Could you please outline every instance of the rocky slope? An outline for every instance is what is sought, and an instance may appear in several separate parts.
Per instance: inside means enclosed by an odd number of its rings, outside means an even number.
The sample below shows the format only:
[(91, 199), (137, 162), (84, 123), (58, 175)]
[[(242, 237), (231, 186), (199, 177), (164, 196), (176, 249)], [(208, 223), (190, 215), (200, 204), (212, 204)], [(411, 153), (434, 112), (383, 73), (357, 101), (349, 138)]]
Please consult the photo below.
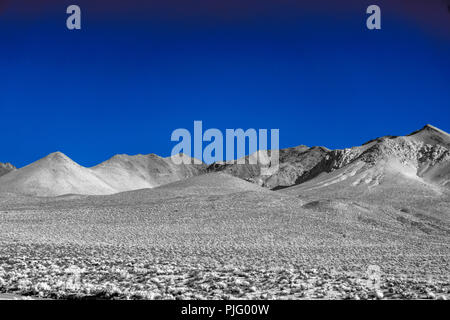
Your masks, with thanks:
[(420, 130), (406, 136), (397, 137), (389, 136), (376, 139), (367, 143), (362, 146), (349, 149), (332, 151), (312, 170), (302, 177), (303, 183), (288, 188), (285, 192), (293, 194), (312, 195), (318, 192), (325, 193), (332, 197), (354, 197), (358, 194), (365, 197), (383, 193), (383, 199), (392, 198), (411, 199), (419, 195), (430, 196), (448, 192), (450, 184), (450, 135), (434, 127), (428, 125)]
[(337, 150), (331, 150), (321, 147), (315, 147), (309, 148), (305, 146), (280, 150), (280, 167), (279, 171), (270, 176), (262, 176), (260, 165), (240, 164), (213, 164), (208, 167), (208, 171), (223, 171), (241, 178), (272, 189), (277, 189), (296, 185), (300, 185), (317, 177), (326, 175), (345, 167), (345, 172), (332, 181), (338, 182), (346, 180), (348, 176), (355, 177), (360, 177), (360, 181), (370, 184), (370, 182), (379, 183), (381, 178), (385, 176), (384, 172), (389, 171), (397, 173), (423, 182), (446, 187), (450, 186), (450, 135), (443, 131), (430, 125), (426, 125), (425, 127), (409, 135), (401, 137), (387, 136), (372, 140), (361, 146)]
[(12, 164), (8, 163), (0, 163), (0, 177), (12, 171), (16, 170), (16, 169)]
[(224, 172), (257, 184), (270, 189), (277, 189), (283, 187), (291, 186), (297, 183), (301, 177), (312, 170), (327, 156), (330, 151), (323, 147), (314, 147), (310, 148), (302, 145), (297, 147), (289, 148), (280, 150), (280, 163), (279, 170), (274, 174), (266, 176), (261, 174), (261, 164), (249, 164), (249, 158), (255, 155), (245, 157), (246, 164), (226, 163), (214, 163), (208, 167), (208, 172)]

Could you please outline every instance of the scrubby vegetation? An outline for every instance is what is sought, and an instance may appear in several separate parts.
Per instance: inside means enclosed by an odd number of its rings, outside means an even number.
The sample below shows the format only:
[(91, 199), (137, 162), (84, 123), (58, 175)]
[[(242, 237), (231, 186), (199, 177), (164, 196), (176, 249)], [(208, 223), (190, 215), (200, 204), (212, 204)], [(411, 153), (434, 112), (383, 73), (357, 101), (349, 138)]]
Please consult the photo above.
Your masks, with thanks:
[[(422, 201), (428, 209), (435, 202), (432, 215), (418, 209), (418, 204), (408, 203), (416, 208), (409, 213), (391, 206), (343, 199), (303, 201), (297, 197), (260, 189), (251, 184), (232, 178), (222, 188), (224, 194), (210, 182), (210, 188), (194, 196), (195, 184), (179, 188), (175, 185), (162, 190), (145, 190), (103, 197), (17, 198), (13, 201), (10, 196), (0, 202), (0, 292), (45, 298), (104, 299), (304, 299), (312, 298), (360, 299), (449, 298), (449, 237), (446, 201)], [(379, 280), (370, 278), (367, 268), (372, 265), (380, 267)]]

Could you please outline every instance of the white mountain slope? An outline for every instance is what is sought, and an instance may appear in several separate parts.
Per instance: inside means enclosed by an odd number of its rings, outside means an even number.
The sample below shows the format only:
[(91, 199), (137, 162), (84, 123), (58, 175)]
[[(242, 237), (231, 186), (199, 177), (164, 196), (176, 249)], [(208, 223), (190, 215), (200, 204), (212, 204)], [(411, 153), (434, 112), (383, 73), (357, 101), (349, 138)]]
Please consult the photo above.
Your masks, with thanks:
[(92, 168), (92, 171), (119, 192), (147, 188), (153, 188), (162, 185), (194, 176), (204, 172), (206, 166), (202, 165), (175, 165), (170, 158), (163, 158), (153, 154), (148, 155), (137, 155), (133, 156), (125, 155), (117, 155), (106, 161)]
[(176, 165), (168, 158), (163, 158), (153, 155), (139, 155), (135, 156), (119, 155), (93, 168), (82, 167), (60, 152), (56, 152), (25, 167), (0, 177), (0, 193), (12, 193), (37, 196), (58, 196), (68, 194), (105, 195), (125, 191), (146, 188), (150, 188), (196, 175), (202, 172), (203, 165)]
[(78, 165), (69, 158), (60, 152), (55, 152), (25, 167), (0, 177), (0, 192), (6, 192), (39, 196), (54, 196), (73, 193), (78, 194), (111, 194), (117, 191), (110, 186), (89, 169)]
[[(98, 204), (119, 205), (124, 206), (128, 205), (133, 206), (145, 204), (155, 204), (155, 202), (163, 202), (171, 198), (170, 202), (177, 202), (181, 205), (187, 201), (195, 202), (195, 199), (204, 198), (208, 198), (208, 201), (213, 201), (232, 195), (239, 195), (251, 198), (250, 194), (260, 194), (269, 198), (274, 196), (278, 199), (286, 196), (259, 186), (228, 174), (219, 172), (220, 173), (208, 173), (173, 182), (149, 189), (133, 190), (100, 197), (87, 197), (82, 201)], [(249, 200), (249, 205), (251, 205), (251, 200)], [(233, 203), (228, 204), (231, 207)]]
[(389, 189), (391, 193), (386, 193), (385, 197), (394, 196), (398, 192), (405, 191), (404, 195), (408, 196), (407, 190), (412, 196), (421, 194), (430, 196), (446, 192), (450, 186), (450, 135), (432, 126), (428, 125), (421, 129), (407, 136), (399, 137), (386, 136), (372, 141), (362, 146), (343, 150), (334, 150), (314, 169), (310, 171), (310, 176), (305, 178), (304, 183), (285, 189), (284, 192), (295, 194), (329, 193), (335, 196), (347, 196), (359, 193), (372, 194), (378, 190), (382, 193)]

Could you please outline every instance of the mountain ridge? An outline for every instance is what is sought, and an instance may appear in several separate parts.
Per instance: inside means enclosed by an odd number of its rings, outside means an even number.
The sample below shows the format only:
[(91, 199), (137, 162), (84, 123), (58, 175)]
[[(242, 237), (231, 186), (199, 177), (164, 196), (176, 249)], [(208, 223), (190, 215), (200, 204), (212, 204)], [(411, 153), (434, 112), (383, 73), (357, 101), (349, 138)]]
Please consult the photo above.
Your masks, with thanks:
[[(447, 166), (447, 158), (450, 151), (450, 135), (444, 131), (428, 124), (422, 128), (405, 136), (383, 136), (369, 141), (359, 146), (348, 148), (331, 150), (324, 147), (310, 147), (302, 146), (300, 153), (294, 148), (280, 149), (280, 170), (273, 175), (265, 177), (260, 175), (261, 169), (260, 165), (213, 164), (208, 167), (209, 171), (223, 171), (269, 188), (276, 190), (294, 186), (313, 179), (321, 174), (332, 172), (359, 160), (369, 164), (379, 161), (384, 157), (395, 156), (412, 161), (421, 162), (418, 171), (422, 175), (427, 175), (432, 179), (445, 186), (447, 178), (450, 175), (447, 168), (443, 168), (434, 173), (432, 168), (426, 168), (438, 164), (443, 167)], [(401, 153), (403, 147), (405, 152)]]
[(203, 165), (174, 165), (169, 158), (162, 158), (154, 154), (133, 156), (123, 155), (115, 156), (96, 166), (89, 168), (80, 165), (58, 150), (22, 168), (0, 177), (0, 192), (37, 196), (59, 196), (69, 194), (106, 195), (131, 190), (154, 187), (196, 175), (202, 172)]
[[(360, 183), (366, 181), (369, 186), (381, 182), (383, 178), (397, 174), (428, 184), (446, 188), (450, 186), (450, 135), (442, 130), (428, 124), (421, 129), (404, 136), (384, 136), (369, 141), (359, 146), (349, 148), (332, 150), (320, 146), (309, 147), (302, 145), (280, 150), (279, 171), (263, 177), (260, 164), (247, 164), (248, 160), (253, 157), (260, 157), (266, 152), (245, 156), (246, 164), (237, 164), (230, 162), (197, 165), (193, 164), (174, 164), (171, 157), (161, 157), (155, 154), (137, 155), (118, 154), (99, 164), (89, 168), (81, 166), (60, 151), (54, 152), (39, 160), (19, 169), (9, 164), (0, 164), (0, 192), (4, 192), (38, 196), (58, 196), (66, 194), (104, 195), (139, 189), (153, 188), (207, 173), (222, 172), (273, 190), (288, 188), (304, 184), (313, 185), (315, 180), (331, 174), (339, 169), (344, 172), (334, 183), (339, 183), (348, 179), (353, 181), (352, 186), (365, 185)], [(193, 159), (186, 155), (181, 155), (189, 160), (193, 163)], [(316, 181), (322, 186), (321, 179)]]
[(450, 136), (445, 132), (432, 126), (428, 125), (408, 135), (395, 137), (391, 136), (381, 137), (359, 147), (340, 150), (334, 150), (315, 167), (303, 181), (299, 181), (294, 185), (287, 188), (290, 193), (307, 193), (313, 190), (322, 191), (335, 188), (335, 194), (348, 194), (358, 191), (357, 188), (373, 193), (379, 188), (402, 189), (403, 187), (408, 188), (427, 190), (431, 193), (446, 192), (450, 186)]

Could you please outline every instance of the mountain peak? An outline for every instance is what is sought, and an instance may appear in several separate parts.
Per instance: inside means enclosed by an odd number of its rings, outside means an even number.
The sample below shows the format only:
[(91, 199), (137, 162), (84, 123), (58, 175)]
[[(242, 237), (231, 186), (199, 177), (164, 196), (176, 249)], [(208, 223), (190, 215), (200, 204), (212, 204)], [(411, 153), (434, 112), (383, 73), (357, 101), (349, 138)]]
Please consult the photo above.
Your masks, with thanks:
[(183, 158), (183, 163), (195, 164), (200, 163), (200, 164), (204, 164), (203, 161), (199, 160), (188, 155), (183, 153), (178, 153), (180, 154), (175, 154), (164, 158), (164, 159), (172, 161), (174, 159), (178, 157), (180, 157), (182, 160)]
[(429, 124), (426, 124), (423, 128), (408, 135), (411, 138), (417, 141), (423, 142), (423, 143), (431, 145), (440, 145), (450, 149), (450, 134), (440, 129)]
[(61, 152), (60, 151), (56, 151), (56, 152), (51, 153), (44, 158), (45, 159), (51, 160), (54, 161), (66, 161), (68, 160), (73, 161), (70, 158)]
[(429, 124), (428, 124), (421, 130), (429, 130), (437, 132), (442, 134), (449, 135), (448, 133), (436, 127)]
[(444, 136), (448, 136), (450, 135), (446, 132), (430, 124), (426, 124), (423, 128), (414, 132), (408, 135), (410, 136), (417, 135), (415, 134), (426, 132), (441, 134), (446, 135)]

